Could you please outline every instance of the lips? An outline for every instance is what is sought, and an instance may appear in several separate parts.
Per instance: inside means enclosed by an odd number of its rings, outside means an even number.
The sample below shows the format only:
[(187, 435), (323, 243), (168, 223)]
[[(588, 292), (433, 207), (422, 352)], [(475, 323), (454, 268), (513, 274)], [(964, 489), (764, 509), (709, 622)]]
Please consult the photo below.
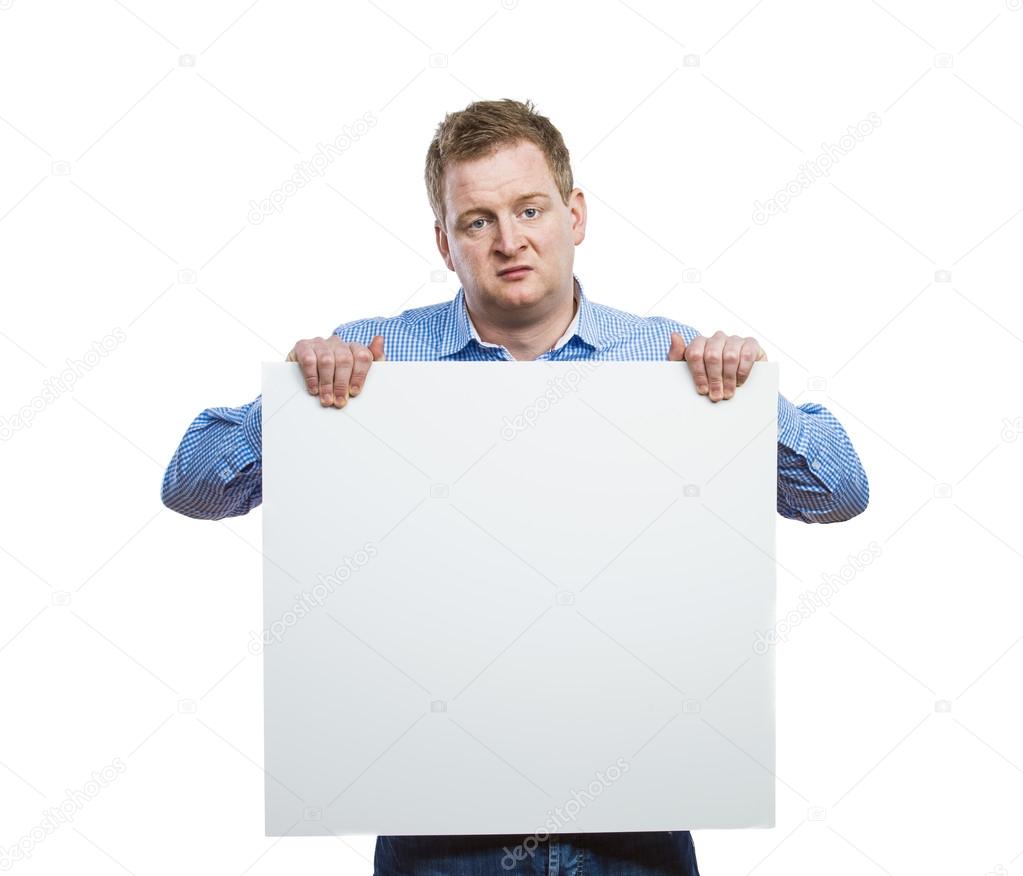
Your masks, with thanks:
[(503, 270), (498, 273), (498, 276), (518, 276), (526, 273), (533, 269), (528, 266), (515, 266)]

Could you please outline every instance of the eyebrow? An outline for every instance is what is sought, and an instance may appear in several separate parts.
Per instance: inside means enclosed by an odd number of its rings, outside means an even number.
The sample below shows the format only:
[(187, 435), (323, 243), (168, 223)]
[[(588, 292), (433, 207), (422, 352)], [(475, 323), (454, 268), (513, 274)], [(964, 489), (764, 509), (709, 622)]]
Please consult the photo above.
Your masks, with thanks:
[[(535, 191), (523, 194), (518, 196), (515, 200), (516, 204), (529, 200), (544, 200), (550, 202), (550, 196), (544, 192)], [(460, 223), (466, 219), (469, 215), (477, 213), (490, 213), (491, 211), (486, 208), (480, 207), (471, 207), (458, 215), (456, 222)]]

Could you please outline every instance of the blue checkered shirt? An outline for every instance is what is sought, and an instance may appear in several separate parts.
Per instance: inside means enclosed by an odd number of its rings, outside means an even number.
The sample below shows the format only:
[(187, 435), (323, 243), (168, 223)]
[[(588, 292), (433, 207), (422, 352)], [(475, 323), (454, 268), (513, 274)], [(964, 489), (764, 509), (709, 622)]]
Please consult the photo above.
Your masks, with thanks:
[[(262, 502), (261, 397), (239, 407), (206, 408), (190, 425), (169, 464), (161, 487), (164, 505), (189, 517), (215, 519), (244, 514)], [(865, 471), (841, 423), (823, 405), (808, 402), (796, 406), (779, 393), (777, 510), (782, 516), (814, 524), (844, 521), (866, 510), (870, 490)], [(375, 335), (383, 335), (387, 361), (512, 361), (505, 347), (481, 341), (465, 306), (464, 288), (450, 301), (409, 309), (391, 317), (370, 317), (342, 324), (333, 332), (346, 341), (368, 345)], [(700, 333), (692, 327), (667, 318), (638, 316), (588, 300), (577, 277), (578, 305), (574, 322), (554, 349), (538, 357), (539, 361), (613, 360), (617, 361), (666, 360), (673, 330), (681, 334), (687, 344)]]

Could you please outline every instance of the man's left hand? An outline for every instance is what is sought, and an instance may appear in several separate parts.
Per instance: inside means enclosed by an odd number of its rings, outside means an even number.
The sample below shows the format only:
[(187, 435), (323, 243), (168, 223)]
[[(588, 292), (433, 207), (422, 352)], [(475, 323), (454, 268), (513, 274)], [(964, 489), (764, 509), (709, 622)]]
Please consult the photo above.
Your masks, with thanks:
[(730, 336), (719, 330), (709, 338), (698, 335), (687, 345), (679, 332), (672, 332), (668, 361), (687, 361), (697, 390), (701, 394), (708, 394), (709, 399), (714, 402), (731, 398), (734, 394), (737, 386), (743, 385), (750, 373), (754, 361), (767, 361), (767, 355), (753, 337)]

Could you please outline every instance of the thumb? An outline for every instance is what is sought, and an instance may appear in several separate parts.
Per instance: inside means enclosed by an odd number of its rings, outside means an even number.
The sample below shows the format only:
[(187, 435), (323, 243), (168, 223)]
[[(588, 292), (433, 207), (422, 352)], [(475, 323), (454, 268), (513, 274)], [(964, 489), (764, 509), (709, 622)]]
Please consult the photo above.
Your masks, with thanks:
[(382, 335), (377, 335), (372, 338), (369, 349), (373, 355), (374, 361), (382, 361), (386, 359), (384, 349), (384, 339)]
[(685, 361), (685, 353), (687, 345), (682, 335), (676, 331), (671, 332), (671, 343), (667, 357), (669, 361)]

